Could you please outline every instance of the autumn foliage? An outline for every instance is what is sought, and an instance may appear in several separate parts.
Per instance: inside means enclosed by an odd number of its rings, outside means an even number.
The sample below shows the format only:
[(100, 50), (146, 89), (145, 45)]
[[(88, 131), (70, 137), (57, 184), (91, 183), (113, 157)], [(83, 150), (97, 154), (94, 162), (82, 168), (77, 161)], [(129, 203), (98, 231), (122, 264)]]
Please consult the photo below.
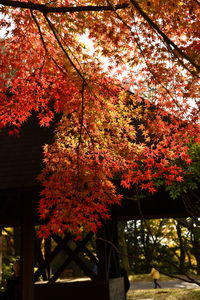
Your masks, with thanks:
[(41, 126), (48, 126), (54, 119), (55, 114), (63, 115), (57, 124), (54, 140), (51, 145), (44, 145), (44, 160), (46, 166), (39, 177), (43, 187), (39, 210), (41, 218), (48, 221), (41, 228), (41, 235), (46, 236), (53, 232), (61, 233), (67, 230), (77, 234), (81, 233), (83, 229), (95, 231), (100, 224), (100, 218), (107, 218), (110, 205), (120, 203), (122, 196), (117, 193), (114, 181), (120, 179), (123, 187), (156, 192), (159, 181), (166, 185), (184, 181), (185, 172), (192, 161), (188, 151), (189, 145), (200, 143), (199, 126), (199, 88), (198, 84), (200, 71), (199, 9), (200, 5), (198, 0), (181, 1), (177, 0), (118, 0), (93, 1), (81, 0), (74, 1), (62, 0), (54, 1), (38, 0), (28, 1), (0, 0), (1, 26), (6, 31), (0, 42), (0, 121), (1, 127), (12, 125), (17, 131), (34, 111)]

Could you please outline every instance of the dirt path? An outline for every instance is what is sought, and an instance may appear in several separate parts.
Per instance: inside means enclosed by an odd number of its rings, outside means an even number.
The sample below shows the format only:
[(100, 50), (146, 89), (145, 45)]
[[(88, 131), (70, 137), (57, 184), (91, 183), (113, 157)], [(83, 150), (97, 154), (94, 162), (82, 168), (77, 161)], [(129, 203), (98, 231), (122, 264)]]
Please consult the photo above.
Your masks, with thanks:
[[(159, 284), (160, 284), (162, 288), (200, 288), (197, 284), (194, 284), (178, 280), (162, 281), (160, 279)], [(154, 286), (153, 282), (149, 281), (142, 281), (140, 282), (131, 282), (130, 290), (131, 289), (135, 290), (140, 289), (150, 289), (154, 288)]]

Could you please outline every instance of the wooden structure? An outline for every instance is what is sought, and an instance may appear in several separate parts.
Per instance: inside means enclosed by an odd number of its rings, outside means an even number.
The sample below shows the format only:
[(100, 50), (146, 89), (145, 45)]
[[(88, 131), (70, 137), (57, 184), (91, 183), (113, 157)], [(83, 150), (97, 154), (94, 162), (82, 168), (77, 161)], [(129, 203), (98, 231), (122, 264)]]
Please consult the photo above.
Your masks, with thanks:
[[(120, 219), (132, 219), (189, 216), (191, 207), (187, 199), (170, 200), (166, 193), (161, 193), (150, 197), (136, 196), (132, 190), (128, 192), (124, 190), (119, 191), (126, 195), (123, 206), (113, 208), (112, 219), (103, 226), (98, 232), (96, 249), (97, 257), (87, 249), (87, 242), (92, 238), (93, 234), (89, 233), (80, 241), (75, 241), (71, 235), (67, 235), (62, 239), (55, 235), (45, 242), (45, 253), (41, 254), (41, 241), (36, 238), (34, 227), (38, 221), (36, 211), (36, 206), (39, 198), (40, 188), (36, 178), (42, 167), (42, 146), (52, 140), (53, 128), (40, 128), (33, 116), (30, 121), (22, 126), (20, 137), (11, 136), (5, 131), (0, 131), (0, 171), (0, 224), (3, 226), (20, 226), (21, 244), (20, 250), (21, 264), (21, 293), (18, 298), (21, 300), (40, 300), (44, 299), (53, 300), (65, 300), (69, 299), (78, 300), (82, 297), (88, 300), (124, 300), (123, 280), (120, 276), (120, 271), (118, 255), (116, 250), (117, 244), (117, 221)], [(72, 260), (77, 264), (91, 280), (83, 282), (55, 282)], [(60, 251), (64, 251), (67, 255), (66, 259), (54, 273), (50, 275), (50, 266), (52, 261)], [(90, 262), (90, 268), (79, 256), (80, 251), (85, 254)], [(46, 283), (32, 284), (42, 278)], [(37, 261), (38, 270), (34, 273), (34, 267)], [(96, 265), (98, 272), (92, 269), (91, 265)], [(51, 241), (54, 240), (54, 248), (51, 248)], [(70, 246), (72, 239), (74, 244), (73, 248)]]
[[(45, 241), (45, 253), (41, 254), (41, 241), (36, 237), (35, 230), (35, 224), (38, 224), (36, 209), (39, 198), (40, 191), (40, 187), (36, 179), (43, 165), (42, 158), (42, 146), (52, 140), (53, 132), (53, 128), (40, 128), (36, 120), (33, 116), (28, 123), (23, 125), (20, 133), (20, 137), (9, 135), (7, 130), (0, 131), (0, 171), (0, 222), (1, 226), (5, 226), (20, 227), (20, 247), (21, 269), (21, 278), (20, 295), (17, 295), (19, 300), (40, 300), (45, 298), (49, 300), (57, 300), (59, 294), (59, 300), (66, 299), (71, 299), (78, 300), (83, 295), (87, 296), (88, 300), (92, 299), (119, 300), (124, 300), (124, 295), (123, 280), (120, 276), (118, 260), (116, 250), (109, 245), (104, 244), (103, 240), (108, 238), (108, 229), (110, 226), (105, 225), (99, 233), (98, 251), (99, 259), (87, 249), (87, 242), (92, 238), (93, 234), (89, 233), (80, 241), (73, 241), (74, 247), (69, 246), (74, 237), (67, 235), (62, 239), (56, 235)], [(84, 282), (55, 282), (63, 271), (73, 260), (77, 264), (91, 280)], [(50, 275), (49, 269), (52, 261), (62, 250), (67, 254), (67, 258), (54, 273)], [(90, 268), (79, 256), (80, 252), (85, 253), (90, 261)], [(98, 269), (98, 274), (92, 270), (92, 265), (96, 265)], [(42, 278), (47, 284), (42, 283), (32, 284)], [(115, 244), (117, 239), (112, 239), (109, 235), (109, 240)], [(54, 248), (51, 249), (51, 241), (54, 241)], [(34, 271), (36, 264), (38, 268)], [(115, 260), (115, 264), (111, 263)]]

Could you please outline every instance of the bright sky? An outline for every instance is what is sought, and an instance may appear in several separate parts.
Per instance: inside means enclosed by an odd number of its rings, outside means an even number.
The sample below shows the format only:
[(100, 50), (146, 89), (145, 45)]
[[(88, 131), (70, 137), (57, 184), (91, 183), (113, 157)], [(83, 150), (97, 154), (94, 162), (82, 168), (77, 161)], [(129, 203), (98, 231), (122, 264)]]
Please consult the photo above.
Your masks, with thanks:
[[(13, 25), (11, 24), (12, 25), (8, 28), (4, 27), (1, 28), (0, 26), (0, 38), (4, 38), (7, 32), (11, 32), (9, 31), (13, 29)], [(0, 13), (0, 20), (4, 19), (4, 20), (8, 21), (9, 19), (7, 16), (3, 15)]]
[[(79, 41), (84, 44), (85, 48), (85, 52), (86, 51), (88, 55), (94, 56), (95, 54), (95, 50), (93, 42), (88, 36), (88, 34), (87, 33), (80, 36)], [(124, 76), (126, 76), (127, 75), (128, 65), (127, 68), (123, 71), (118, 74), (116, 73), (118, 72), (117, 68), (116, 68), (110, 72), (110, 76), (116, 76), (117, 79), (122, 80), (123, 80)], [(100, 56), (99, 58), (102, 63), (103, 70), (105, 73), (108, 69), (108, 66), (112, 65), (108, 58), (103, 56)]]

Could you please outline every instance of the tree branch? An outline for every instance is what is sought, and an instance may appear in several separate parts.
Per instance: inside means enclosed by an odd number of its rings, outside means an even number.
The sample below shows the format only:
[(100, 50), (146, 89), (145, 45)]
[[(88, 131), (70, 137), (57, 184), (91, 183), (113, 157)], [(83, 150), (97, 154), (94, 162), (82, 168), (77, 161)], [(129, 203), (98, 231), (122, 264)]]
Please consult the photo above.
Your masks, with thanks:
[[(62, 6), (56, 7), (52, 6), (48, 6), (44, 4), (37, 4), (30, 2), (19, 1), (7, 0), (0, 0), (0, 5), (8, 6), (18, 8), (24, 8), (39, 11), (45, 14), (52, 13), (62, 13), (71, 12), (69, 13), (76, 12), (81, 12), (86, 11), (84, 12), (91, 11), (113, 11), (113, 7), (111, 6), (91, 6), (93, 5), (85, 6), (74, 6), (76, 7)], [(123, 9), (128, 7), (129, 6), (128, 2), (123, 4), (117, 5), (116, 4), (115, 9)]]
[(200, 66), (198, 65), (193, 61), (191, 57), (190, 57), (177, 46), (163, 31), (159, 28), (157, 24), (152, 21), (152, 20), (145, 12), (140, 6), (137, 1), (133, 0), (130, 0), (133, 5), (140, 14), (148, 23), (155, 31), (159, 33), (159, 34), (163, 39), (166, 43), (173, 47), (179, 54), (181, 56), (185, 59), (198, 70), (200, 70)]
[(29, 11), (31, 11), (31, 15), (37, 27), (38, 31), (39, 32), (41, 41), (43, 45), (45, 51), (47, 55), (51, 58), (54, 63), (63, 74), (66, 75), (66, 73), (58, 64), (51, 54), (50, 54), (48, 50), (45, 42), (44, 39), (39, 23), (37, 20), (37, 19), (32, 10)]
[[(200, 282), (196, 280), (187, 274), (183, 274), (185, 277), (180, 276), (176, 275), (174, 275), (164, 272), (156, 265), (156, 266), (154, 265), (159, 272), (164, 275), (169, 276), (167, 277), (178, 279), (185, 282), (194, 283), (200, 286)], [(96, 240), (100, 240), (105, 243), (110, 245), (119, 255), (133, 258), (138, 258), (142, 261), (146, 260), (143, 258), (140, 259), (140, 257), (135, 255), (126, 255), (121, 252), (114, 244), (112, 241), (98, 237)], [(169, 262), (168, 260), (164, 259), (164, 261)], [(177, 268), (176, 265), (173, 264), (173, 266)], [(155, 244), (154, 245), (155, 247)]]
[[(179, 104), (174, 98), (171, 94), (171, 93), (164, 84), (160, 81), (151, 68), (148, 63), (141, 46), (139, 40), (139, 36), (137, 31), (135, 29), (134, 33), (137, 34), (138, 39), (136, 39), (134, 34), (133, 34), (131, 26), (130, 26), (125, 22), (114, 8), (113, 6), (113, 8), (115, 13), (118, 18), (129, 30), (131, 35), (132, 35), (135, 42), (136, 43), (139, 50), (146, 65), (150, 73), (153, 77), (158, 83), (160, 85), (165, 89), (167, 93), (173, 101), (178, 108), (180, 109), (180, 105)], [(111, 3), (107, 0), (108, 4), (112, 5), (111, 4)]]
[(53, 25), (47, 16), (47, 14), (44, 14), (44, 16), (54, 36), (58, 44), (71, 64), (72, 66), (76, 71), (82, 80), (85, 81), (85, 79), (81, 72), (76, 66), (65, 49), (62, 44), (55, 30)]
[(77, 169), (78, 173), (77, 180), (77, 190), (79, 190), (79, 186), (80, 174), (80, 163), (79, 165), (80, 159), (80, 149), (81, 145), (82, 135), (84, 120), (84, 99), (85, 85), (85, 81), (84, 78), (82, 82), (81, 97), (81, 110), (80, 123), (80, 127), (78, 143), (77, 148)]
[(195, 3), (200, 6), (200, 2), (198, 0), (194, 0)]

